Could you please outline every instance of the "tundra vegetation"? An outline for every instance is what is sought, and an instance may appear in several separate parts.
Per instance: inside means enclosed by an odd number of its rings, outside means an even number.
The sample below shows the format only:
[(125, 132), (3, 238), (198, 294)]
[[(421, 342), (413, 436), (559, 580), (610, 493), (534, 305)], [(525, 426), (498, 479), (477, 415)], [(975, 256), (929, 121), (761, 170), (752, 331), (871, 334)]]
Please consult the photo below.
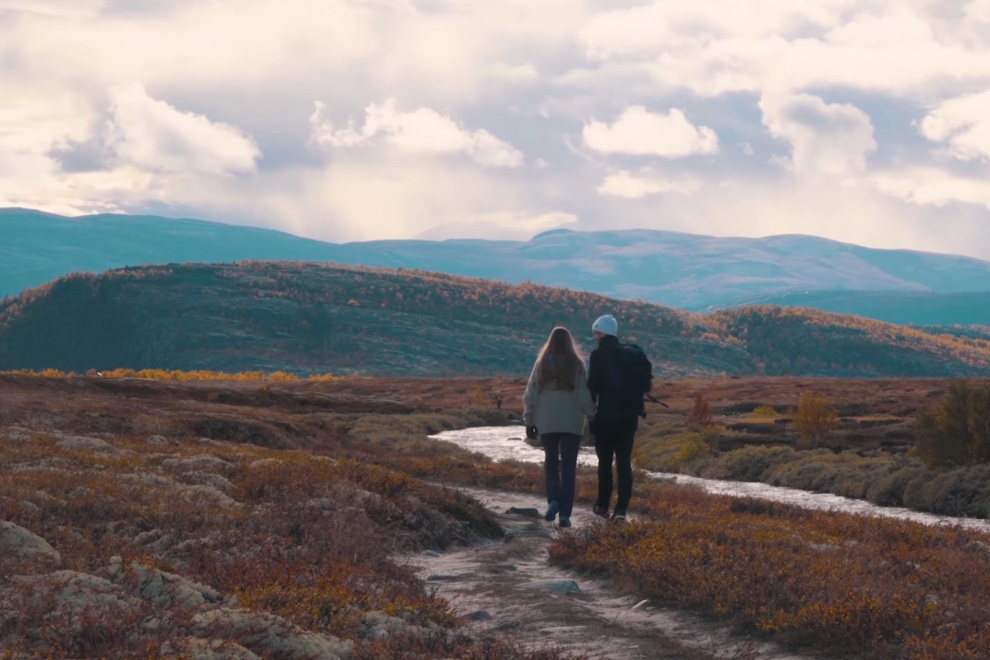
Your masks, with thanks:
[[(526, 647), (504, 638), (478, 634), (397, 559), (405, 553), (444, 549), (501, 536), (492, 514), (455, 487), (471, 485), (541, 494), (541, 465), (498, 463), (425, 437), (432, 432), (466, 426), (517, 423), (523, 378), (195, 380), (87, 377), (65, 378), (0, 373), (0, 613), (0, 647), (6, 655), (169, 657), (207, 653), (266, 656), (563, 658), (558, 649)], [(711, 495), (638, 475), (633, 505), (634, 523), (600, 524), (560, 532), (549, 549), (552, 563), (613, 580), (616, 587), (737, 624), (745, 631), (816, 652), (850, 657), (977, 658), (990, 654), (990, 628), (984, 606), (990, 596), (990, 535), (955, 527), (805, 510), (773, 503)], [(883, 481), (890, 497), (934, 487), (973, 507), (985, 485), (988, 466), (974, 462), (931, 467), (910, 451), (925, 415), (947, 414), (966, 390), (966, 411), (979, 406), (982, 383), (916, 379), (864, 380), (715, 378), (658, 381), (653, 392), (671, 408), (650, 407), (637, 444), (637, 463), (730, 478), (827, 481), (836, 490), (869, 492)], [(824, 399), (839, 420), (813, 449), (800, 449), (796, 420), (803, 391)], [(594, 469), (581, 469), (577, 506), (591, 506), (595, 485)], [(710, 424), (688, 426), (700, 399), (711, 413)]]
[(920, 377), (979, 376), (990, 370), (990, 338), (980, 332), (968, 337), (948, 328), (915, 328), (806, 309), (762, 305), (698, 314), (640, 301), (620, 300), (584, 292), (527, 283), (515, 284), (406, 269), (397, 270), (305, 262), (242, 262), (235, 264), (192, 264), (129, 267), (98, 274), (76, 273), (0, 301), (0, 369), (58, 369), (77, 372), (118, 367), (224, 371), (269, 371), (427, 377), (526, 373), (549, 328), (564, 324), (587, 342), (589, 320), (606, 310), (621, 319), (622, 337), (643, 347), (661, 373), (713, 377), (723, 373), (742, 376)]

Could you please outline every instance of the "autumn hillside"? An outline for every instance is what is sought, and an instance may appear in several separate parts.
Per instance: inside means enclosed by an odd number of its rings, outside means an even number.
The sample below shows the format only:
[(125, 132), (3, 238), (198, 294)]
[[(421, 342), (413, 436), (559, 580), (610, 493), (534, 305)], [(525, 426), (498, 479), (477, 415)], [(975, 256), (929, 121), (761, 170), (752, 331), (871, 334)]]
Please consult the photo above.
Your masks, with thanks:
[(126, 268), (97, 275), (75, 274), (0, 302), (0, 369), (55, 369), (78, 371), (123, 367), (221, 371), (282, 370), (302, 375), (316, 373), (387, 375), (486, 375), (527, 373), (537, 348), (555, 324), (572, 328), (585, 350), (590, 349), (590, 322), (601, 313), (614, 313), (620, 320), (622, 337), (644, 345), (662, 375), (732, 374), (863, 376), (964, 376), (990, 373), (990, 342), (931, 334), (854, 317), (781, 307), (752, 307), (701, 316), (663, 306), (529, 284), (520, 285), (410, 270), (393, 270), (294, 262), (244, 262), (232, 265), (197, 264)]

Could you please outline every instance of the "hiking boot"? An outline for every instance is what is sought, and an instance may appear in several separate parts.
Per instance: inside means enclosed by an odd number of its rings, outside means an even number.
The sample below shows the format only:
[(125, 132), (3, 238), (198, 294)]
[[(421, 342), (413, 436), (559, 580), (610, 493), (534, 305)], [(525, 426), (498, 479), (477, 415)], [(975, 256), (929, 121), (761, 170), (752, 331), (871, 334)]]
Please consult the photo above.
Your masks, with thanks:
[(611, 518), (612, 522), (626, 522), (626, 512), (617, 510), (613, 514)]
[(569, 516), (565, 516), (561, 515), (559, 521), (559, 528), (567, 528), (571, 527), (571, 521)]
[(558, 501), (555, 500), (550, 502), (547, 509), (544, 517), (546, 521), (552, 521), (555, 519), (560, 508)]
[(608, 519), (609, 515), (608, 506), (596, 503), (593, 507), (593, 513), (598, 516), (603, 518)]

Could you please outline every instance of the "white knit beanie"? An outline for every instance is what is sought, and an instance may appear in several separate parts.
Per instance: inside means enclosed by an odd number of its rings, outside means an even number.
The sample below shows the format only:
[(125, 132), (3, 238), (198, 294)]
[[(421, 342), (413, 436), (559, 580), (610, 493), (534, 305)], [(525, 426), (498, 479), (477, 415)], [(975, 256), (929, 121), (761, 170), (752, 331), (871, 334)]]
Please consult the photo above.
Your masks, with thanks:
[(600, 332), (607, 335), (617, 336), (618, 326), (616, 319), (611, 315), (602, 315), (592, 324), (592, 332)]

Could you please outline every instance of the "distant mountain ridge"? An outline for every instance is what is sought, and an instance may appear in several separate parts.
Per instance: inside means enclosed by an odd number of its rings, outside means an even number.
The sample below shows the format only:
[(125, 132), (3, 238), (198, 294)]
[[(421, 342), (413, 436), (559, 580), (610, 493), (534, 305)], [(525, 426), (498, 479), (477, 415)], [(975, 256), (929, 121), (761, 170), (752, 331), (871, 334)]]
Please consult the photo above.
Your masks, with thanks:
[(410, 268), (517, 283), (525, 281), (597, 293), (611, 297), (651, 302), (694, 311), (707, 311), (786, 295), (800, 303), (822, 304), (814, 296), (801, 300), (796, 294), (821, 291), (870, 292), (853, 314), (902, 323), (942, 324), (964, 323), (959, 307), (929, 299), (929, 315), (915, 320), (916, 300), (899, 293), (952, 294), (990, 292), (990, 262), (966, 257), (901, 250), (878, 250), (809, 236), (787, 235), (758, 238), (723, 238), (645, 229), (589, 232), (560, 229), (544, 232), (527, 241), (449, 240), (444, 241), (390, 240), (336, 244), (310, 240), (275, 231), (195, 220), (180, 220), (149, 216), (101, 215), (71, 218), (21, 209), (0, 209), (0, 296), (11, 295), (74, 271), (96, 272), (129, 265), (179, 263), (230, 263), (243, 260), (317, 261), (391, 268)]
[(297, 262), (246, 262), (235, 265), (197, 264), (125, 268), (96, 275), (74, 274), (0, 302), (0, 369), (56, 369), (79, 371), (120, 367), (218, 371), (281, 370), (302, 374), (319, 373), (418, 376), (525, 374), (553, 325), (567, 325), (586, 351), (591, 349), (590, 324), (600, 313), (614, 313), (620, 320), (620, 338), (641, 344), (654, 362), (656, 376), (674, 375), (933, 376), (974, 376), (990, 374), (990, 341), (925, 332), (859, 318), (793, 308), (751, 307), (702, 315), (648, 303), (614, 299), (580, 291), (423, 272)]

